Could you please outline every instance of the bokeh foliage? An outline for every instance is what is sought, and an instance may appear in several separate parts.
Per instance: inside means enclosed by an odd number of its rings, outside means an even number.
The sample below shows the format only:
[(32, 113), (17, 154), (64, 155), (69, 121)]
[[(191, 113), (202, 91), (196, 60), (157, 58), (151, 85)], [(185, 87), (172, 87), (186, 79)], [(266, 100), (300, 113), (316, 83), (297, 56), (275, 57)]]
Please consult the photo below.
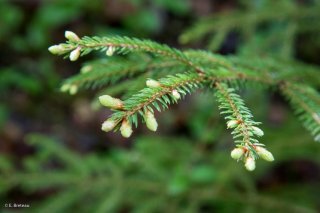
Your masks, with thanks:
[[(212, 144), (196, 143), (184, 136), (158, 137), (139, 137), (135, 139), (135, 149), (128, 150), (115, 149), (97, 154), (91, 153), (84, 155), (65, 149), (61, 143), (46, 136), (34, 134), (27, 137), (28, 144), (35, 148), (36, 154), (25, 159), (18, 171), (12, 163), (14, 159), (2, 157), (0, 162), (1, 168), (1, 195), (12, 188), (21, 191), (32, 199), (32, 212), (70, 212), (75, 210), (83, 212), (114, 212), (132, 209), (133, 212), (187, 212), (210, 211), (228, 212), (236, 209), (241, 212), (252, 211), (268, 212), (272, 210), (278, 212), (288, 211), (293, 212), (313, 212), (314, 204), (318, 201), (317, 190), (319, 184), (315, 178), (312, 182), (291, 179), (290, 175), (279, 176), (275, 175), (272, 180), (267, 177), (274, 172), (270, 165), (258, 168), (257, 175), (253, 176), (240, 167), (225, 154), (225, 140), (220, 140)], [(311, 146), (301, 145), (301, 140), (293, 140), (289, 145), (278, 139), (268, 143), (270, 149), (275, 150), (278, 162), (274, 168), (281, 169), (279, 162), (295, 158), (303, 153), (309, 153), (308, 161), (305, 166), (314, 167), (313, 163), (319, 163), (319, 159), (316, 154), (319, 150), (316, 143)], [(273, 134), (280, 138), (288, 133), (282, 130), (295, 132), (298, 128), (295, 124), (288, 128), (272, 129)], [(291, 168), (292, 172), (298, 172), (296, 168)], [(298, 137), (308, 139), (308, 135)], [(284, 152), (288, 148), (290, 152)]]

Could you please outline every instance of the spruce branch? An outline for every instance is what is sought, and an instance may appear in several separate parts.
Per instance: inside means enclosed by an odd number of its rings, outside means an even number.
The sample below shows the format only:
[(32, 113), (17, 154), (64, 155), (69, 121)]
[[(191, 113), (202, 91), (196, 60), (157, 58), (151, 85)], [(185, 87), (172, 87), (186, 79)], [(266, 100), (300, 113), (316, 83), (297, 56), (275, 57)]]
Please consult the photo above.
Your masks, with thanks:
[(226, 57), (216, 54), (212, 54), (211, 52), (195, 50), (189, 50), (184, 52), (188, 57), (193, 58), (195, 62), (206, 68), (205, 72), (207, 76), (211, 78), (216, 78), (214, 80), (234, 82), (246, 81), (249, 82), (257, 82), (258, 84), (271, 85), (275, 84), (275, 76), (270, 73), (274, 68), (265, 67), (263, 71), (256, 69), (253, 65), (260, 63), (255, 61), (249, 65), (252, 66), (246, 66), (243, 64), (238, 64), (236, 60), (232, 57)]
[[(318, 32), (319, 28), (319, 25), (309, 23), (319, 19), (319, 12), (320, 4), (314, 2), (309, 4), (294, 3), (289, 6), (281, 1), (270, 4), (261, 5), (257, 7), (253, 3), (251, 7), (231, 12), (219, 13), (199, 19), (189, 28), (180, 35), (179, 41), (184, 44), (198, 41), (206, 37), (209, 37), (208, 44), (208, 48), (213, 51), (217, 50), (223, 43), (230, 32), (237, 31), (244, 40), (244, 42), (251, 40), (254, 34), (258, 34), (259, 28), (261, 25), (267, 23), (280, 24), (284, 25), (283, 31), (275, 36), (270, 36), (263, 41), (260, 45), (265, 47), (273, 45), (275, 40), (281, 38), (284, 44), (282, 50), (279, 52), (286, 54), (288, 47), (292, 46), (292, 38), (297, 34), (303, 32)], [(272, 9), (273, 13), (269, 13)]]
[(132, 76), (138, 75), (142, 72), (144, 72), (147, 66), (148, 62), (142, 61), (138, 63), (133, 64), (133, 63), (127, 60), (121, 59), (115, 60), (103, 60), (93, 61), (83, 66), (80, 73), (64, 81), (62, 85), (62, 88), (73, 85), (80, 89), (88, 89), (90, 88), (95, 89), (109, 84), (113, 84), (129, 76), (134, 77)]
[(76, 61), (79, 57), (87, 54), (94, 50), (99, 50), (106, 53), (106, 55), (111, 56), (115, 53), (122, 54), (126, 54), (130, 52), (147, 52), (169, 58), (174, 59), (182, 63), (194, 68), (197, 73), (204, 73), (203, 69), (199, 66), (193, 63), (191, 59), (187, 58), (185, 54), (179, 50), (171, 47), (148, 40), (141, 40), (136, 38), (122, 37), (118, 36), (110, 37), (90, 37), (86, 36), (82, 38), (75, 40), (68, 40), (66, 44), (55, 45), (49, 48), (49, 51), (54, 54), (62, 55), (68, 53), (71, 61)]
[[(87, 89), (91, 88), (93, 89), (100, 88), (104, 86), (116, 84), (124, 79), (128, 78), (136, 78), (141, 75), (150, 71), (159, 71), (170, 70), (174, 71), (179, 69), (181, 70), (187, 67), (175, 61), (169, 60), (151, 60), (150, 58), (142, 57), (129, 58), (129, 59), (117, 57), (102, 60), (98, 60), (87, 63), (82, 68), (80, 73), (68, 79), (63, 82), (62, 86), (65, 90), (69, 90), (73, 85), (79, 89)], [(138, 59), (140, 63), (136, 63)]]
[(320, 142), (320, 97), (319, 93), (310, 87), (306, 86), (301, 86), (293, 85), (289, 83), (285, 83), (281, 86), (281, 90), (284, 96), (288, 98), (291, 105), (297, 115), (307, 130), (314, 136), (314, 140)]
[[(317, 67), (291, 61), (281, 61), (270, 58), (251, 59), (231, 56), (223, 56), (204, 51), (192, 50), (181, 51), (152, 41), (125, 37), (85, 37), (81, 38), (70, 32), (65, 34), (68, 40), (65, 44), (55, 45), (49, 48), (52, 53), (69, 56), (71, 61), (94, 50), (105, 51), (107, 56), (111, 56), (115, 53), (124, 54), (131, 52), (136, 52), (125, 57), (110, 57), (106, 60), (94, 61), (85, 65), (79, 74), (66, 80), (61, 89), (74, 94), (81, 88), (98, 88), (108, 85), (107, 90), (99, 96), (100, 103), (115, 112), (102, 124), (102, 130), (107, 132), (112, 130), (121, 132), (124, 137), (130, 137), (133, 132), (133, 126), (137, 127), (139, 115), (146, 124), (147, 128), (153, 131), (157, 130), (158, 124), (154, 114), (156, 110), (160, 112), (168, 108), (170, 104), (176, 103), (186, 95), (192, 93), (198, 88), (215, 88), (217, 100), (220, 104), (221, 114), (225, 114), (227, 122), (227, 127), (233, 129), (232, 134), (237, 147), (231, 152), (231, 158), (244, 161), (246, 168), (251, 171), (255, 169), (255, 161), (260, 157), (268, 161), (275, 160), (272, 155), (257, 138), (264, 135), (262, 130), (256, 126), (261, 123), (253, 121), (253, 116), (240, 97), (235, 92), (235, 88), (246, 86), (280, 89), (290, 101), (305, 126), (314, 135), (316, 140), (320, 140), (320, 120), (319, 116), (320, 102), (319, 94), (314, 88), (320, 85)], [(109, 96), (123, 92), (124, 100)]]
[(260, 143), (256, 137), (260, 137), (264, 134), (262, 130), (256, 126), (261, 124), (252, 120), (253, 116), (250, 111), (245, 105), (243, 100), (235, 93), (233, 88), (229, 88), (226, 83), (215, 82), (216, 90), (217, 90), (216, 95), (218, 102), (220, 103), (219, 108), (221, 110), (221, 114), (226, 114), (225, 120), (228, 120), (227, 127), (234, 129), (231, 134), (232, 134), (235, 141), (237, 147), (231, 153), (231, 157), (237, 160), (243, 160), (247, 169), (251, 171), (255, 169), (255, 160), (260, 156), (269, 161), (273, 161), (273, 157), (272, 154), (263, 148), (264, 144)]
[(159, 81), (153, 81), (153, 87), (149, 82), (149, 87), (143, 89), (136, 94), (131, 97), (123, 102), (123, 107), (115, 112), (107, 121), (114, 121), (115, 125), (115, 130), (117, 130), (124, 120), (128, 120), (129, 125), (133, 125), (137, 126), (138, 122), (137, 118), (139, 113), (143, 118), (146, 118), (146, 114), (150, 113), (154, 113), (154, 108), (160, 112), (163, 110), (168, 108), (170, 104), (175, 103), (180, 99), (181, 99), (187, 94), (202, 86), (207, 80), (201, 75), (192, 72), (188, 72), (190, 73), (179, 74), (168, 76), (165, 78), (159, 79)]

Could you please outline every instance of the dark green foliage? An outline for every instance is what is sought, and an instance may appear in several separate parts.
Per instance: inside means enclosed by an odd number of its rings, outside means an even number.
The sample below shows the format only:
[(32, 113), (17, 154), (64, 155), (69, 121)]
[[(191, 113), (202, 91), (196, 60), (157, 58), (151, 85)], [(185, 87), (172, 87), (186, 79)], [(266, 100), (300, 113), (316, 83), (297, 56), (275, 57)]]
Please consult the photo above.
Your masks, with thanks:
[(296, 114), (304, 125), (306, 129), (308, 129), (314, 137), (316, 141), (320, 142), (320, 96), (318, 92), (311, 87), (299, 85), (284, 84), (282, 87), (282, 91), (285, 96), (289, 99), (290, 103), (294, 109)]
[[(135, 149), (129, 150), (113, 149), (108, 153), (80, 155), (67, 149), (57, 141), (42, 135), (34, 134), (27, 137), (28, 144), (36, 149), (36, 154), (25, 159), (21, 166), (21, 170), (17, 171), (10, 158), (2, 156), (0, 160), (0, 197), (9, 190), (18, 187), (22, 193), (32, 197), (39, 193), (43, 195), (30, 203), (31, 208), (26, 208), (23, 212), (117, 212), (126, 210), (132, 212), (162, 212), (166, 211), (179, 212), (197, 212), (206, 207), (210, 211), (216, 211), (229, 212), (235, 208), (242, 212), (250, 209), (254, 211), (267, 212), (273, 211), (280, 212), (284, 211), (297, 212), (314, 212), (314, 205), (301, 206), (302, 200), (290, 199), (290, 195), (283, 193), (287, 190), (294, 194), (301, 190), (294, 188), (294, 184), (288, 184), (292, 189), (272, 187), (258, 194), (254, 185), (252, 176), (242, 170), (221, 151), (206, 150), (201, 146), (192, 146), (190, 139), (174, 137), (141, 137), (136, 139)], [(273, 190), (278, 190), (277, 196), (271, 197), (267, 193)], [(305, 198), (315, 200), (317, 196), (310, 193)], [(273, 146), (281, 144), (276, 141)], [(293, 151), (301, 148), (292, 148)], [(306, 193), (313, 190), (307, 189)], [(236, 187), (240, 183), (242, 187)], [(277, 134), (282, 134), (279, 130)]]
[[(95, 89), (110, 85), (114, 85), (124, 79), (136, 77), (141, 76), (147, 77), (160, 76), (164, 73), (172, 72), (172, 69), (180, 70), (181, 73), (187, 67), (182, 65), (173, 60), (168, 60), (165, 64), (163, 60), (153, 60), (150, 56), (143, 54), (137, 54), (139, 55), (130, 56), (126, 58), (120, 57), (114, 57), (106, 59), (93, 61), (85, 64), (82, 68), (80, 73), (66, 80), (63, 84), (76, 85), (80, 89)], [(155, 70), (151, 74), (150, 70)], [(141, 63), (137, 63), (138, 60)]]
[(239, 40), (241, 39), (240, 53), (247, 55), (271, 55), (286, 58), (291, 58), (294, 54), (294, 43), (298, 36), (306, 33), (315, 34), (319, 38), (320, 25), (318, 24), (320, 7), (319, 1), (290, 1), (284, 0), (274, 1), (262, 0), (260, 1), (242, 1), (242, 6), (234, 11), (227, 11), (202, 18), (195, 22), (193, 26), (186, 30), (180, 37), (180, 42), (185, 43), (199, 41), (205, 37), (209, 37), (207, 46), (211, 50), (215, 51), (219, 49), (223, 43), (231, 33), (238, 35)]

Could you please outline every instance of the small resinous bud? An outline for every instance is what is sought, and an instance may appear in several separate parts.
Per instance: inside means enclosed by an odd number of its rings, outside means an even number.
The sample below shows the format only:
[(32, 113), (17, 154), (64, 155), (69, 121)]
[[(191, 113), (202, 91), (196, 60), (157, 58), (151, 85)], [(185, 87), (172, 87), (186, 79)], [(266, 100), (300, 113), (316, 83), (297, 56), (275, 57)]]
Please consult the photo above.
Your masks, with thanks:
[(227, 126), (228, 130), (230, 128), (236, 128), (234, 127), (238, 126), (239, 122), (238, 120), (231, 120), (227, 122)]
[(263, 159), (267, 161), (274, 161), (274, 158), (271, 152), (270, 152), (266, 149), (262, 147), (258, 147), (260, 146), (256, 147), (256, 150), (259, 156)]
[(114, 98), (108, 95), (103, 95), (99, 97), (99, 100), (102, 105), (112, 109), (122, 109), (123, 107), (123, 103), (120, 99)]
[(111, 46), (109, 47), (108, 48), (106, 52), (107, 57), (108, 56), (112, 56), (113, 55), (115, 51), (115, 47)]
[(81, 49), (82, 48), (78, 47), (71, 52), (69, 57), (70, 61), (76, 61), (79, 57), (81, 53)]
[(156, 131), (158, 126), (158, 124), (154, 116), (154, 115), (151, 111), (147, 110), (145, 113), (145, 120), (147, 128), (151, 130), (152, 131)]
[(157, 81), (152, 79), (148, 79), (146, 82), (146, 85), (150, 88), (157, 88), (161, 86), (161, 84)]
[(122, 122), (120, 129), (121, 135), (126, 138), (129, 138), (131, 135), (133, 131), (132, 132), (132, 127), (130, 123), (129, 124), (128, 120), (124, 119)]
[(254, 158), (250, 157), (248, 157), (245, 162), (245, 168), (249, 171), (253, 171), (255, 168), (256, 167)]
[(53, 54), (62, 54), (66, 52), (66, 49), (61, 45), (54, 45), (52, 46), (51, 46), (47, 49)]
[(65, 31), (65, 39), (66, 37), (69, 41), (74, 42), (78, 42), (80, 39), (74, 32), (70, 31)]
[(173, 90), (172, 92), (172, 96), (177, 100), (181, 98), (181, 97), (178, 91), (177, 90)]
[(114, 120), (110, 119), (109, 119), (105, 121), (104, 121), (101, 128), (103, 131), (108, 132), (112, 130), (113, 130), (116, 125), (116, 122)]
[(234, 149), (233, 149), (231, 153), (231, 157), (236, 160), (239, 160), (243, 155), (245, 151), (243, 148), (236, 148)]
[(264, 135), (264, 132), (259, 128), (255, 126), (252, 126), (252, 129), (253, 133), (260, 137)]

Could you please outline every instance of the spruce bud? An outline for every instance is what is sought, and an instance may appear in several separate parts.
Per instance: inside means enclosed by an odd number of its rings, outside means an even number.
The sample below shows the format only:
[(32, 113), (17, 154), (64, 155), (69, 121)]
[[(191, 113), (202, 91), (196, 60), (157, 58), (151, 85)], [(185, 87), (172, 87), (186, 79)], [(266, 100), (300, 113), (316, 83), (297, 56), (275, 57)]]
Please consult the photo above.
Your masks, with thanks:
[(65, 92), (69, 91), (71, 85), (69, 84), (65, 84), (61, 86), (60, 90), (61, 92)]
[(83, 66), (80, 71), (82, 73), (87, 73), (91, 71), (92, 70), (92, 66), (90, 65), (85, 65), (87, 66)]
[(231, 153), (231, 157), (236, 160), (239, 160), (242, 156), (244, 153), (244, 149), (242, 148), (237, 148), (233, 149)]
[(70, 61), (76, 61), (79, 57), (81, 52), (81, 48), (79, 47), (78, 47), (71, 52), (69, 57)]
[(264, 133), (260, 128), (253, 126), (252, 127), (253, 133), (260, 137), (264, 135)]
[(123, 137), (128, 138), (130, 137), (133, 131), (132, 132), (132, 127), (130, 123), (125, 119), (124, 119), (121, 125), (120, 130), (121, 133)]
[(239, 123), (239, 121), (237, 120), (231, 120), (227, 122), (227, 126), (228, 130), (230, 128), (235, 128)]
[(153, 113), (151, 111), (147, 110), (145, 114), (145, 119), (147, 128), (151, 130), (152, 131), (156, 131), (158, 126), (158, 124), (155, 118)]
[(157, 81), (152, 79), (148, 79), (146, 82), (146, 85), (150, 88), (156, 88), (161, 86), (161, 84)]
[(60, 45), (55, 45), (51, 46), (47, 49), (53, 54), (61, 54), (65, 52), (66, 51), (65, 48), (64, 48)]
[(111, 46), (107, 49), (106, 54), (108, 56), (112, 56), (113, 55), (115, 51), (115, 47)]
[(260, 146), (256, 147), (256, 150), (259, 156), (263, 159), (267, 161), (274, 161), (274, 158), (271, 152), (270, 152), (266, 149), (262, 147), (258, 147)]
[(113, 130), (116, 125), (116, 122), (114, 120), (110, 119), (109, 119), (105, 121), (104, 121), (102, 125), (101, 130), (106, 131), (104, 132), (108, 132), (112, 130)]
[(69, 39), (68, 40), (72, 42), (76, 42), (80, 40), (80, 39), (74, 32), (70, 31), (65, 31), (65, 38)]
[(123, 105), (123, 103), (120, 99), (114, 98), (108, 95), (103, 95), (99, 97), (99, 100), (102, 105), (112, 109), (122, 109)]
[(77, 93), (78, 89), (79, 88), (75, 85), (70, 85), (69, 91), (70, 95), (75, 95)]
[(177, 100), (181, 98), (181, 97), (178, 91), (177, 90), (173, 90), (172, 92), (172, 96)]
[(250, 157), (248, 157), (245, 162), (245, 168), (249, 171), (253, 171), (255, 168), (255, 162), (254, 158)]

